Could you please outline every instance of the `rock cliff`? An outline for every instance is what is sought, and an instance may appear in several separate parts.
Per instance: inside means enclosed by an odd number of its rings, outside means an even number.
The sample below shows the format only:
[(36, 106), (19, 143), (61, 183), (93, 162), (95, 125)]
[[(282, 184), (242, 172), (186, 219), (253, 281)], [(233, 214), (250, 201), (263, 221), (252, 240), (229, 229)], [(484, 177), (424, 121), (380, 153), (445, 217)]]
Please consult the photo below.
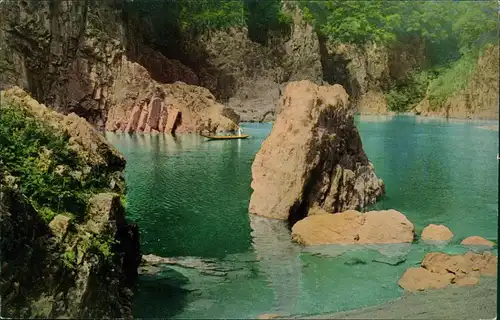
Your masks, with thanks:
[(460, 90), (445, 100), (440, 108), (432, 107), (427, 96), (415, 108), (415, 113), (427, 116), (434, 116), (465, 119), (499, 119), (498, 101), (499, 85), (499, 46), (489, 46), (482, 55), (479, 56), (477, 63), (468, 80), (466, 87)]
[(132, 298), (140, 259), (139, 233), (136, 226), (127, 223), (121, 199), (124, 191), (124, 182), (122, 174), (125, 164), (124, 158), (84, 119), (73, 113), (66, 116), (50, 110), (36, 101), (20, 88), (15, 87), (1, 93), (0, 118), (2, 129), (0, 136), (0, 210), (2, 265), (0, 284), (3, 317), (24, 318), (30, 317), (43, 318), (131, 318)]
[[(191, 85), (198, 84), (198, 78), (194, 72), (176, 60), (168, 59), (148, 46), (136, 31), (133, 19), (124, 19), (124, 1), (57, 1), (8, 1), (0, 4), (0, 38), (3, 44), (0, 50), (0, 88), (18, 85), (27, 90), (38, 100), (65, 114), (74, 113), (83, 117), (99, 129), (131, 131), (195, 131), (210, 118), (219, 124), (221, 130), (231, 130), (238, 125), (221, 115), (223, 106), (217, 103), (208, 90)], [(165, 85), (161, 82), (183, 81), (191, 86), (185, 84)]]
[(424, 65), (426, 61), (424, 53), (425, 45), (421, 39), (416, 38), (398, 42), (390, 46), (384, 46), (374, 43), (367, 43), (361, 46), (349, 44), (333, 44), (325, 39), (320, 38), (321, 58), (325, 80), (330, 84), (337, 83), (343, 85), (351, 98), (351, 102), (359, 114), (385, 114), (389, 112), (385, 93), (391, 84), (403, 79), (413, 70)]
[(319, 86), (309, 81), (300, 81), (288, 84), (283, 95), (279, 112), (270, 134), (263, 143), (252, 165), (252, 194), (249, 207), (249, 212), (272, 218), (287, 219), (293, 223), (307, 215), (310, 208), (319, 207), (328, 212), (336, 213), (350, 209), (360, 209), (374, 202), (384, 191), (384, 184), (375, 174), (374, 169), (363, 150), (361, 140), (353, 121), (354, 110), (350, 104), (347, 93), (341, 85)]
[[(185, 34), (176, 26), (167, 24), (176, 19), (165, 19), (170, 7), (159, 3), (142, 6), (127, 0), (81, 1), (56, 0), (51, 2), (23, 1), (0, 2), (0, 38), (5, 45), (0, 47), (0, 88), (17, 85), (27, 90), (38, 100), (65, 114), (73, 112), (83, 117), (99, 129), (135, 132), (197, 131), (210, 119), (218, 124), (221, 131), (234, 129), (235, 125), (222, 114), (223, 107), (216, 100), (235, 110), (243, 121), (268, 121), (274, 119), (279, 107), (279, 97), (289, 81), (309, 80), (318, 84), (341, 84), (350, 96), (352, 104), (359, 113), (388, 114), (386, 94), (389, 87), (425, 65), (425, 44), (420, 38), (402, 39), (391, 47), (370, 43), (360, 46), (348, 44), (334, 44), (320, 36), (305, 19), (302, 10), (293, 1), (283, 1), (282, 12), (292, 20), (268, 34), (264, 44), (252, 39), (250, 26), (234, 27), (224, 30)], [(498, 113), (494, 105), (498, 64), (492, 52), (479, 62), (478, 69), (468, 87), (449, 99), (439, 111), (431, 110), (424, 100), (417, 111), (424, 115), (436, 115), (469, 118), (498, 118)], [(168, 85), (179, 81), (186, 84)], [(206, 87), (207, 91), (194, 86)]]
[(280, 94), (288, 82), (306, 79), (321, 84), (323, 80), (318, 38), (312, 27), (303, 20), (301, 12), (293, 3), (285, 1), (283, 11), (289, 14), (292, 18), (292, 23), (279, 32), (271, 34), (267, 44), (261, 44), (250, 40), (247, 27), (225, 31), (220, 31), (201, 37), (195, 41), (197, 47), (188, 47), (187, 52), (203, 52), (204, 56), (197, 59), (203, 68), (200, 73), (200, 84), (208, 88), (224, 101), (230, 107), (240, 114), (242, 121), (265, 121), (275, 119), (274, 115), (279, 102)]

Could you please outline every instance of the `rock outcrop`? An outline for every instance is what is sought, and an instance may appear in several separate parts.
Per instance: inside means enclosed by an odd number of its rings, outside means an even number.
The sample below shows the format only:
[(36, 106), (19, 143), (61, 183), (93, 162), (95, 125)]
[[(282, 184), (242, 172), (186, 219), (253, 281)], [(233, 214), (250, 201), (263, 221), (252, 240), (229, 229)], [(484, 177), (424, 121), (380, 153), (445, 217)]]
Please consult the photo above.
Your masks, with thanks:
[(495, 244), (493, 242), (486, 239), (482, 237), (476, 236), (470, 236), (472, 237), (468, 237), (461, 241), (462, 246), (463, 245), (470, 246), (478, 246), (493, 247)]
[(425, 241), (436, 242), (444, 242), (449, 241), (453, 238), (453, 234), (450, 229), (443, 225), (439, 225), (431, 224), (426, 227), (423, 230), (421, 235), (421, 239)]
[(413, 70), (424, 65), (426, 60), (424, 53), (425, 49), (423, 40), (419, 38), (414, 38), (399, 42), (389, 47), (374, 43), (367, 43), (362, 46), (350, 44), (334, 44), (324, 39), (320, 39), (321, 56), (324, 78), (329, 83), (339, 83), (346, 89), (357, 112), (363, 114), (389, 114), (385, 93), (391, 84), (404, 78)]
[[(220, 130), (233, 130), (236, 125), (221, 114), (224, 107), (215, 101), (214, 96), (206, 89), (194, 86), (199, 82), (197, 75), (178, 61), (168, 59), (148, 46), (136, 31), (131, 17), (124, 20), (123, 1), (104, 1), (97, 3), (89, 0), (77, 1), (56, 0), (51, 2), (13, 1), (0, 3), (0, 37), (2, 44), (0, 51), (0, 89), (16, 85), (30, 92), (34, 98), (64, 114), (74, 113), (84, 118), (100, 130), (135, 132), (172, 132), (176, 130), (194, 132), (210, 118), (220, 124)], [(187, 84), (178, 83), (167, 85), (160, 82), (172, 83), (182, 81)], [(168, 126), (162, 126), (168, 117)]]
[(299, 243), (306, 245), (345, 244), (381, 244), (404, 243), (412, 243), (414, 236), (414, 226), (404, 215), (399, 212), (394, 210), (380, 211), (373, 211), (362, 213), (352, 210), (334, 214), (322, 213), (311, 215), (297, 222), (292, 228), (292, 239)]
[(279, 112), (270, 134), (263, 143), (252, 164), (252, 185), (253, 193), (250, 200), (249, 211), (258, 215), (280, 219), (289, 219), (292, 223), (306, 216), (309, 209), (314, 206), (322, 208), (326, 211), (335, 213), (351, 209), (360, 209), (374, 202), (384, 191), (384, 184), (375, 174), (374, 169), (363, 150), (361, 140), (353, 121), (354, 110), (350, 106), (347, 94), (341, 85), (327, 86), (319, 86), (309, 81), (291, 82), (286, 88), (282, 98)]
[(235, 28), (225, 31), (217, 31), (203, 36), (187, 43), (187, 50), (192, 57), (201, 52), (203, 56), (195, 57), (196, 65), (200, 67), (200, 85), (206, 87), (231, 108), (241, 115), (241, 120), (256, 122), (265, 118), (266, 121), (273, 120), (278, 106), (281, 93), (288, 82), (306, 79), (319, 84), (323, 82), (323, 77), (318, 38), (312, 26), (304, 21), (301, 9), (292, 1), (283, 1), (283, 12), (291, 18), (291, 23), (279, 31), (270, 32), (267, 43), (259, 43), (250, 39), (248, 27)]
[(450, 255), (438, 252), (434, 252), (426, 255), (423, 260), (420, 267), (407, 269), (398, 282), (399, 286), (409, 291), (421, 291), (427, 289), (436, 289), (443, 288), (451, 284), (455, 284), (460, 286), (477, 284), (480, 280), (480, 275), (492, 276), (496, 276), (497, 272), (498, 258), (487, 252), (480, 254), (472, 252), (468, 252), (462, 255)]
[[(125, 159), (86, 120), (74, 114), (64, 116), (40, 104), (19, 88), (15, 87), (1, 94), (0, 118), (2, 122), (2, 140), (10, 141), (13, 121), (20, 121), (15, 140), (31, 139), (32, 143), (23, 150), (18, 150), (21, 145), (12, 144), (8, 152), (4, 144), (0, 153), (0, 210), (2, 265), (0, 284), (3, 317), (30, 318), (132, 318), (132, 299), (140, 258), (139, 233), (136, 226), (127, 223), (121, 199), (125, 188), (122, 172), (125, 166)], [(34, 159), (34, 163), (27, 169), (22, 154)], [(54, 193), (60, 198), (56, 206), (50, 202), (50, 198)], [(27, 192), (33, 188), (32, 181), (38, 181), (33, 192)], [(24, 170), (19, 169), (19, 163), (23, 164)]]
[(499, 81), (499, 45), (487, 47), (484, 52), (478, 59), (477, 63), (469, 78), (466, 87), (458, 91), (443, 102), (441, 106), (433, 106), (430, 102), (427, 96), (415, 107), (415, 113), (425, 116), (433, 116), (464, 119), (499, 119), (498, 103)]

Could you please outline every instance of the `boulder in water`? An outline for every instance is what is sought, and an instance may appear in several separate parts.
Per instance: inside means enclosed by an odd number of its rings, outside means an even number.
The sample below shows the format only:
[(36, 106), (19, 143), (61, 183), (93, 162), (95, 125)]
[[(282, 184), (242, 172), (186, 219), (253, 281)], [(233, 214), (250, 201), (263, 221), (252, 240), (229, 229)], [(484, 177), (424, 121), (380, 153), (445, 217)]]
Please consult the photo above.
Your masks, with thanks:
[(403, 214), (395, 210), (377, 211), (372, 211), (364, 213), (353, 210), (349, 210), (341, 213), (333, 214), (326, 213), (311, 215), (296, 223), (292, 228), (292, 239), (299, 243), (306, 245), (339, 244), (379, 244), (402, 243), (412, 243), (414, 235), (414, 226)]
[(317, 206), (329, 212), (339, 212), (351, 209), (360, 209), (373, 202), (384, 193), (384, 184), (375, 174), (373, 165), (369, 161), (362, 147), (361, 139), (355, 126), (353, 116), (355, 111), (350, 105), (348, 95), (343, 87), (339, 85), (319, 86), (309, 81), (289, 82), (280, 101), (280, 108), (272, 130), (257, 154), (252, 166), (252, 194), (249, 207), (250, 212), (262, 216), (290, 221), (294, 223), (307, 215), (309, 208)]
[(453, 234), (450, 229), (443, 225), (439, 225), (431, 224), (424, 228), (424, 229), (421, 235), (421, 239), (428, 242), (439, 242), (448, 241), (452, 239), (453, 238)]
[(488, 252), (481, 254), (472, 252), (468, 252), (462, 255), (450, 255), (438, 252), (434, 252), (426, 255), (423, 260), (420, 267), (407, 269), (406, 271), (398, 282), (399, 286), (408, 291), (419, 291), (427, 289), (436, 289), (445, 287), (451, 284), (455, 284), (459, 286), (474, 285), (478, 283), (481, 275), (494, 276), (497, 274), (497, 257)]
[(491, 241), (479, 236), (470, 236), (472, 237), (468, 237), (461, 241), (462, 246), (463, 245), (472, 246), (482, 246), (493, 247), (495, 244)]

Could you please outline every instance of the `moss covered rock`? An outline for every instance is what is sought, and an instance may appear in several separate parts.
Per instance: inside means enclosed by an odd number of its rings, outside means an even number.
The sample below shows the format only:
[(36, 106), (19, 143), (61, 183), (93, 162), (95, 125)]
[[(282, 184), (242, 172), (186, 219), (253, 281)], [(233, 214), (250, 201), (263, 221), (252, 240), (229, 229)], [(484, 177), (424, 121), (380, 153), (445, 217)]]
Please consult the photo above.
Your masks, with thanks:
[(124, 158), (85, 120), (73, 114), (64, 117), (40, 104), (18, 87), (1, 93), (0, 118), (0, 214), (2, 262), (0, 285), (3, 317), (84, 318), (131, 317), (131, 300), (140, 260), (139, 235), (137, 227), (127, 223), (121, 199), (125, 188), (122, 174), (125, 164)]

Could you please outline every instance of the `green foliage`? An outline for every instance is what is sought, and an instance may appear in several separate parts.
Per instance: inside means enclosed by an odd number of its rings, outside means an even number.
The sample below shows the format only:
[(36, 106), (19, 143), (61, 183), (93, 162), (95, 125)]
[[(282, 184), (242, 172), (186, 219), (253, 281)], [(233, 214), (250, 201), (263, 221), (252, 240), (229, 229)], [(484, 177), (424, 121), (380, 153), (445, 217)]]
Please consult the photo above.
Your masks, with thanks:
[(471, 52), (465, 55), (457, 61), (453, 63), (450, 68), (446, 69), (434, 80), (429, 84), (428, 95), (430, 104), (433, 109), (437, 109), (451, 96), (456, 92), (462, 89), (467, 85), (469, 77), (473, 71), (477, 63), (477, 55)]
[(362, 44), (370, 41), (382, 43), (391, 42), (396, 39), (394, 30), (401, 22), (401, 15), (387, 11), (388, 4), (381, 1), (355, 1), (331, 0), (324, 2), (325, 9), (329, 14), (326, 18), (326, 22), (319, 27), (320, 32), (327, 36), (330, 41), (338, 43), (349, 43)]
[(245, 19), (244, 5), (242, 1), (208, 0), (200, 0), (198, 1), (184, 1), (180, 2), (180, 13), (179, 17), (181, 29), (182, 31), (187, 32), (199, 33), (219, 29), (226, 29), (235, 26), (244, 25)]
[(121, 204), (125, 209), (127, 206), (127, 199), (125, 195), (120, 195), (120, 200)]
[(282, 0), (268, 0), (264, 1), (260, 0), (245, 0), (246, 20), (249, 32), (249, 38), (254, 41), (264, 44), (266, 44), (268, 39), (269, 31), (283, 30), (289, 27), (293, 20), (291, 16), (281, 11), (283, 5)]
[(37, 210), (38, 215), (46, 222), (48, 223), (58, 214), (55, 212), (51, 209), (47, 207), (41, 207), (41, 208)]
[(71, 250), (65, 251), (62, 255), (61, 259), (62, 261), (64, 266), (70, 270), (74, 269), (75, 266), (77, 261), (75, 252), (74, 251), (70, 249)]
[(29, 199), (42, 218), (48, 222), (58, 213), (71, 213), (78, 219), (82, 219), (86, 211), (87, 203), (91, 193), (96, 189), (107, 187), (105, 174), (97, 172), (91, 172), (83, 178), (73, 174), (79, 170), (84, 164), (77, 153), (68, 147), (69, 136), (35, 119), (28, 111), (17, 105), (1, 105), (0, 110), (0, 160), (12, 175), (19, 178), (19, 186), (21, 193)]
[(110, 259), (113, 257), (112, 246), (117, 242), (113, 239), (105, 239), (97, 237), (92, 237), (91, 242), (90, 251), (100, 254), (106, 259)]
[(403, 39), (417, 36), (425, 39), (430, 48), (430, 52), (438, 51), (442, 54), (446, 52), (435, 47), (436, 43), (442, 48), (444, 43), (448, 50), (457, 51), (470, 49), (480, 39), (482, 35), (496, 29), (498, 18), (496, 9), (498, 5), (496, 1), (460, 1), (446, 0), (416, 1), (412, 0), (398, 1), (385, 1), (381, 0), (361, 1), (328, 0), (324, 1), (304, 1), (299, 4), (303, 12), (304, 19), (312, 24), (318, 32), (329, 38), (331, 42), (361, 44), (371, 41), (379, 43), (390, 43), (398, 39)]
[(91, 253), (97, 255), (102, 259), (110, 263), (114, 256), (113, 246), (118, 242), (111, 236), (104, 233), (102, 234), (86, 234), (89, 236), (81, 239), (78, 245), (79, 250), (80, 254)]
[(405, 112), (410, 110), (419, 102), (424, 98), (431, 76), (427, 71), (418, 71), (413, 73), (412, 73), (405, 79), (401, 82), (396, 84), (386, 93), (386, 97), (389, 110), (399, 112)]

